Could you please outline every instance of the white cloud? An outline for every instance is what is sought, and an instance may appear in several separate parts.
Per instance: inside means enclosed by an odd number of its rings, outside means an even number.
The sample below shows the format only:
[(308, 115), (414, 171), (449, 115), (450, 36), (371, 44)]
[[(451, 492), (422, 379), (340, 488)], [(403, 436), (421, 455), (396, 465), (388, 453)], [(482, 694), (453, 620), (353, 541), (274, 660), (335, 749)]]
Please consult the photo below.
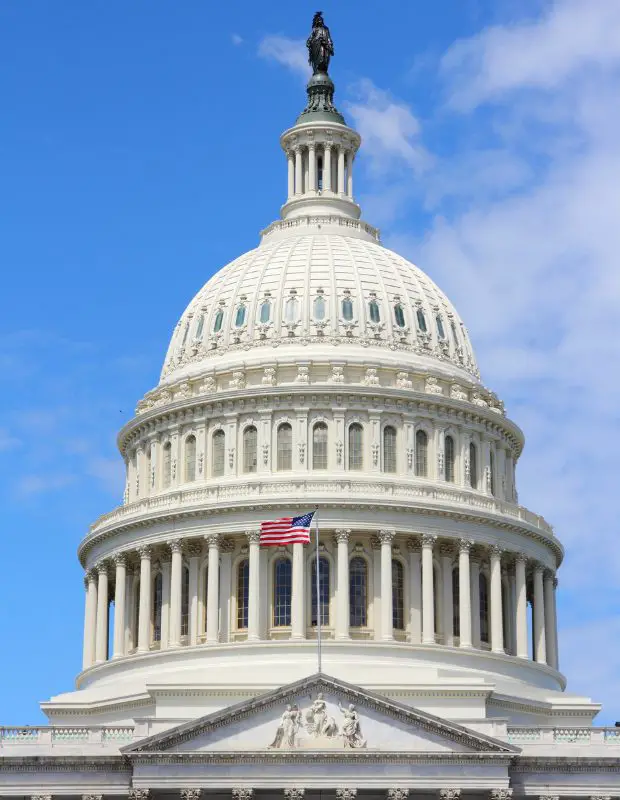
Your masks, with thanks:
[(231, 36), (231, 40), (232, 42), (235, 46), (239, 46), (243, 44), (244, 40), (239, 34), (235, 33), (234, 32)]
[(76, 481), (76, 476), (68, 473), (52, 473), (50, 474), (28, 474), (20, 476), (16, 484), (15, 491), (18, 498), (25, 499), (30, 499), (39, 495), (57, 491), (65, 488), (72, 484)]
[(123, 494), (125, 479), (125, 466), (120, 456), (112, 458), (98, 457), (93, 457), (88, 460), (86, 468), (87, 474), (97, 479), (107, 491), (121, 499)]
[(258, 55), (268, 60), (272, 60), (283, 65), (297, 75), (307, 80), (310, 74), (310, 70), (304, 41), (279, 35), (267, 35), (259, 42)]

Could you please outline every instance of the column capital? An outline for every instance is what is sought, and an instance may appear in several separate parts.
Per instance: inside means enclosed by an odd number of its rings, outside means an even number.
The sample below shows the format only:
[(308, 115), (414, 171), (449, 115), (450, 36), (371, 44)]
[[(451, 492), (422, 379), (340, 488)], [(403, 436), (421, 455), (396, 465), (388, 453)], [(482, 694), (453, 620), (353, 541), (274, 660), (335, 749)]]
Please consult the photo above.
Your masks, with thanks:
[(113, 560), (116, 567), (123, 566), (127, 566), (127, 552), (121, 552), (113, 555)]
[(86, 585), (91, 582), (96, 582), (97, 578), (97, 573), (95, 568), (91, 568), (85, 573), (84, 580)]
[(437, 540), (437, 536), (430, 534), (423, 534), (421, 538), (421, 543), (423, 548), (428, 547), (432, 548), (435, 544)]
[[(152, 552), (152, 547), (149, 545), (142, 545), (137, 548), (139, 555), (141, 560), (146, 560), (151, 558)], [(141, 800), (139, 797), (137, 800)], [(135, 790), (138, 791), (143, 791), (141, 790)]]
[(554, 581), (556, 580), (555, 576), (555, 572), (551, 569), (549, 568), (545, 568), (544, 571), (543, 575), (544, 579)]
[(303, 800), (305, 793), (305, 788), (284, 788), (284, 796), (289, 800)]
[(533, 570), (534, 574), (539, 573), (543, 576), (544, 576), (545, 569), (544, 565), (539, 562), (534, 562), (533, 566)]
[(245, 535), (247, 539), (249, 544), (255, 544), (260, 542), (260, 530), (258, 529), (245, 530)]
[(82, 800), (102, 800), (104, 795), (100, 794), (85, 794), (83, 795), (82, 796)]
[(511, 800), (513, 792), (512, 788), (503, 788), (501, 789), (491, 789), (490, 794), (491, 800)]
[(461, 789), (449, 788), (440, 789), (440, 800), (459, 800), (461, 795)]
[(166, 541), (171, 553), (182, 553), (182, 543), (181, 539), (174, 539)]
[(491, 558), (499, 558), (503, 555), (504, 551), (499, 545), (492, 545), (489, 549), (490, 554)]
[(379, 531), (378, 537), (382, 545), (383, 544), (389, 544), (391, 545), (396, 534), (395, 530), (389, 530), (385, 529)]
[(52, 800), (52, 795), (50, 794), (40, 794), (36, 795), (31, 795), (31, 800)]
[(220, 534), (215, 533), (205, 534), (204, 538), (207, 543), (209, 549), (219, 549), (221, 541), (221, 537)]
[(474, 544), (473, 540), (464, 539), (460, 539), (458, 544), (460, 553), (470, 553), (471, 549), (473, 548)]
[(335, 532), (335, 538), (338, 543), (348, 543), (351, 533), (351, 529), (337, 529)]
[(355, 800), (357, 793), (357, 788), (336, 788), (336, 794), (337, 800)]
[(145, 789), (133, 788), (129, 790), (128, 796), (128, 800), (149, 800), (150, 794), (150, 789)]
[(421, 544), (419, 539), (411, 537), (407, 541), (407, 550), (411, 553), (419, 553), (421, 550)]
[(539, 800), (560, 800), (560, 797), (557, 795), (541, 795), (540, 797), (539, 795)]
[(386, 797), (390, 800), (407, 800), (409, 794), (409, 790), (404, 788), (392, 788), (387, 790)]
[(254, 788), (237, 787), (232, 789), (232, 796), (233, 800), (252, 800), (254, 793)]
[(180, 791), (181, 800), (200, 800), (201, 790), (200, 788), (187, 788)]
[(526, 555), (522, 552), (517, 552), (514, 554), (514, 558), (515, 562), (519, 562), (525, 564), (527, 564), (528, 559)]
[(105, 558), (96, 564), (95, 568), (99, 576), (100, 575), (105, 574), (107, 577), (109, 574), (109, 563)]

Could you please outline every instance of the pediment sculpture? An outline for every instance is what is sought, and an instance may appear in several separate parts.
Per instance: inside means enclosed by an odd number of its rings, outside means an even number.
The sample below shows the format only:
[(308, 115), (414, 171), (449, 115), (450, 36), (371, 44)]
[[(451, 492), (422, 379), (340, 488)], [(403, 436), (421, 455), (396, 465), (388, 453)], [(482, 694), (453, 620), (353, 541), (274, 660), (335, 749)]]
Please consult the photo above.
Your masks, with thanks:
[(340, 726), (329, 712), (323, 693), (318, 693), (315, 699), (307, 710), (303, 711), (295, 704), (288, 704), (281, 717), (273, 740), (269, 747), (275, 749), (316, 748), (348, 748), (357, 749), (366, 747), (366, 742), (362, 734), (360, 717), (355, 704), (349, 704), (346, 708), (339, 703), (338, 707), (342, 715)]

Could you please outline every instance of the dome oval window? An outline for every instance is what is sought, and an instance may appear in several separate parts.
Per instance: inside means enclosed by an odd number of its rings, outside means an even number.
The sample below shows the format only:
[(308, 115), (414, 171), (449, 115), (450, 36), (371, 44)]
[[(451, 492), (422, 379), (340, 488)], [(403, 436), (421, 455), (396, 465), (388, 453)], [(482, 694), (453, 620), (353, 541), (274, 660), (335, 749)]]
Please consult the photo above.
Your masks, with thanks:
[(421, 308), (418, 308), (416, 314), (417, 321), (418, 327), (421, 332), (426, 333), (427, 331), (427, 327), (426, 320), (424, 312)]
[(369, 313), (371, 322), (376, 323), (380, 323), (380, 311), (378, 302), (375, 300), (371, 300), (369, 304)]
[(219, 309), (216, 314), (214, 322), (213, 329), (214, 333), (219, 333), (222, 328), (224, 316), (224, 313), (222, 309)]
[(399, 328), (404, 328), (406, 325), (403, 306), (399, 303), (394, 306), (394, 316), (396, 324)]
[(314, 301), (314, 307), (313, 311), (315, 320), (320, 321), (324, 320), (326, 311), (324, 298), (321, 296), (317, 296)]
[(261, 304), (260, 311), (260, 323), (265, 324), (270, 321), (271, 311), (271, 306), (270, 301), (266, 300)]
[(444, 340), (446, 339), (445, 329), (444, 328), (443, 321), (440, 315), (437, 315), (436, 320), (437, 332), (439, 339)]
[(353, 321), (353, 302), (349, 297), (345, 297), (342, 302), (342, 316), (345, 321)]
[(204, 314), (201, 314), (198, 323), (195, 336), (196, 339), (201, 339), (202, 337), (204, 325)]
[(456, 345), (458, 345), (459, 344), (459, 340), (456, 327), (454, 320), (450, 321), (452, 333)]
[(235, 317), (235, 325), (238, 329), (244, 325), (246, 316), (246, 308), (244, 305), (240, 305), (237, 309)]
[(185, 346), (188, 336), (190, 325), (190, 321), (188, 321), (185, 326), (184, 334), (183, 336), (182, 345)]
[(291, 297), (287, 300), (285, 309), (286, 321), (289, 323), (295, 323), (298, 319), (298, 301), (296, 297)]

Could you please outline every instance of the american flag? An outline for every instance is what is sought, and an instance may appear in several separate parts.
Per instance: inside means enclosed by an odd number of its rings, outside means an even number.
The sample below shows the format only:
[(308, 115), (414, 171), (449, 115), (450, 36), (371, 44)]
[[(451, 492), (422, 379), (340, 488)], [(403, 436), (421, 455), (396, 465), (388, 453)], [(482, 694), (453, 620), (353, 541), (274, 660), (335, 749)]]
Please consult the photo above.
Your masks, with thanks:
[(306, 544), (310, 542), (310, 528), (315, 511), (296, 517), (284, 517), (274, 521), (265, 521), (261, 522), (260, 534), (260, 544), (264, 546), (277, 546), (292, 543), (299, 543)]

